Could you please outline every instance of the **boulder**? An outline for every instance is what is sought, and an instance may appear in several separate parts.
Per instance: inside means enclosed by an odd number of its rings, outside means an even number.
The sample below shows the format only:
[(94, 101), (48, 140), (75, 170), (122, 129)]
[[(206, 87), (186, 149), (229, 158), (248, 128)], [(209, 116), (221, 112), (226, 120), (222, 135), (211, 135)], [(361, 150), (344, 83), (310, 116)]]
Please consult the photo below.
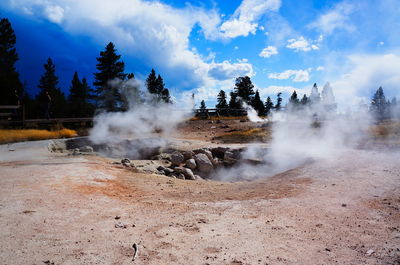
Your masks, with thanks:
[(185, 179), (191, 180), (195, 180), (195, 178), (193, 173), (191, 169), (187, 168), (183, 168), (183, 172), (182, 173), (185, 177)]
[(201, 148), (203, 149), (196, 149), (192, 151), (196, 154), (202, 153), (206, 155), (211, 162), (213, 159), (213, 157), (212, 152), (205, 148)]
[(207, 173), (211, 172), (214, 168), (213, 164), (212, 163), (207, 156), (203, 153), (199, 153), (194, 156), (194, 157), (197, 167), (200, 172)]
[(80, 150), (82, 152), (90, 153), (94, 152), (93, 147), (92, 147), (88, 145), (81, 147)]
[(204, 180), (201, 176), (197, 175), (194, 175), (195, 180)]
[(192, 151), (183, 151), (182, 154), (184, 157), (184, 159), (185, 161), (193, 158), (194, 152)]
[(193, 159), (188, 159), (185, 163), (187, 167), (191, 169), (195, 169), (197, 165), (196, 164), (195, 160), (192, 158)]
[(165, 174), (169, 176), (170, 175), (174, 172), (174, 170), (169, 168), (165, 168), (164, 170)]
[(176, 175), (176, 178), (184, 180), (185, 178), (185, 176), (181, 173), (180, 173)]
[(171, 162), (173, 166), (178, 166), (182, 163), (184, 162), (184, 155), (183, 157), (182, 153), (178, 152), (175, 152), (171, 154)]

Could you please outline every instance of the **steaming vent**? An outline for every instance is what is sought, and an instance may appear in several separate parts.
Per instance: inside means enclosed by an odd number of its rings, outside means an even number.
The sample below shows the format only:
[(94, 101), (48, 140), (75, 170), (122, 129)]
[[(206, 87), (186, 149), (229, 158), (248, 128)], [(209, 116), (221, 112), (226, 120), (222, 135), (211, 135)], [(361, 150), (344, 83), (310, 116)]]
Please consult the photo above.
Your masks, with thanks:
[[(102, 156), (119, 159), (112, 163), (123, 166), (136, 172), (150, 173), (162, 175), (173, 178), (192, 180), (197, 180), (210, 179), (224, 181), (236, 181), (251, 180), (259, 176), (260, 173), (266, 174), (266, 171), (252, 170), (249, 169), (256, 167), (266, 167), (269, 165), (264, 159), (269, 151), (265, 148), (258, 148), (256, 153), (255, 151), (247, 148), (230, 148), (221, 146), (209, 148), (202, 148), (190, 150), (179, 150), (175, 148), (172, 142), (162, 138), (146, 138), (130, 140), (124, 140), (118, 143), (106, 144), (93, 144), (87, 137), (68, 139), (65, 143), (65, 149), (72, 155), (82, 155), (93, 152)], [(220, 176), (227, 176), (225, 179)], [(234, 177), (231, 172), (235, 172)]]

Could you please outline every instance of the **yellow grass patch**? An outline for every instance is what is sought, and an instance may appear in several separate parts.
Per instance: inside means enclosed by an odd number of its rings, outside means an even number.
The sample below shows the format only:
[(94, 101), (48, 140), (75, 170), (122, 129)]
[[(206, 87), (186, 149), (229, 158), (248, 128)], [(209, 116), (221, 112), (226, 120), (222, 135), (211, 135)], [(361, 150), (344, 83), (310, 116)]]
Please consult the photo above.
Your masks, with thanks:
[(68, 138), (72, 137), (77, 136), (77, 132), (75, 130), (65, 129), (57, 130), (53, 131), (43, 130), (30, 129), (22, 130), (6, 130), (2, 129), (0, 132), (0, 143), (2, 144), (6, 143), (23, 141), (36, 140), (52, 139), (59, 138)]
[(270, 129), (266, 128), (255, 128), (251, 129), (242, 131), (236, 131), (225, 133), (221, 135), (214, 138), (214, 140), (223, 141), (221, 142), (228, 143), (235, 143), (256, 142), (263, 142), (267, 140), (270, 136)]
[(246, 116), (216, 116), (212, 116), (208, 118), (194, 117), (193, 117), (189, 120), (193, 121), (200, 120), (248, 120), (248, 117)]

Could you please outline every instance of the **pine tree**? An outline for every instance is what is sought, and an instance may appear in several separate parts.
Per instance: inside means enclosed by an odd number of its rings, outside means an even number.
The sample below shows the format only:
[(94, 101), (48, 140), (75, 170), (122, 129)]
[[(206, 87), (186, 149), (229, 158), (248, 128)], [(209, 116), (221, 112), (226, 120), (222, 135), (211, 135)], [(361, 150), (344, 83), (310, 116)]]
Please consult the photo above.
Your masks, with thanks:
[(95, 77), (95, 81), (94, 82), (97, 105), (100, 109), (110, 112), (117, 111), (121, 111), (123, 103), (122, 100), (122, 96), (118, 88), (118, 87), (111, 85), (109, 82), (115, 79), (119, 79), (123, 80), (126, 78), (126, 74), (124, 72), (125, 65), (123, 61), (120, 60), (121, 56), (117, 54), (114, 44), (111, 42), (106, 46), (105, 50), (100, 52), (100, 56), (96, 58), (98, 62), (96, 66), (98, 72), (94, 73)]
[(51, 58), (48, 58), (47, 62), (44, 66), (45, 71), (40, 80), (38, 87), (40, 88), (40, 92), (37, 96), (37, 100), (40, 105), (43, 109), (45, 111), (47, 107), (48, 102), (48, 98), (46, 94), (47, 93), (49, 94), (51, 99), (50, 110), (52, 117), (65, 117), (68, 113), (68, 109), (67, 102), (65, 98), (64, 93), (59, 89), (58, 84), (58, 78), (55, 73), (55, 66)]
[(170, 96), (169, 91), (165, 86), (163, 79), (160, 75), (161, 74), (156, 75), (156, 73), (154, 69), (152, 69), (146, 80), (146, 85), (149, 93), (153, 95), (156, 101), (162, 101), (166, 103), (172, 103)]
[(304, 94), (302, 99), (301, 99), (300, 103), (305, 106), (306, 105), (308, 104), (308, 96), (307, 98), (306, 94)]
[(224, 109), (228, 108), (228, 105), (226, 99), (226, 93), (222, 90), (221, 89), (217, 97), (217, 101), (216, 108), (219, 109)]
[(274, 105), (270, 97), (268, 96), (266, 101), (265, 104), (265, 115), (268, 116), (271, 112), (271, 111), (274, 107)]
[(200, 104), (200, 111), (203, 112), (206, 110), (206, 105), (204, 100), (202, 100)]
[(260, 98), (259, 92), (257, 89), (254, 97), (252, 101), (252, 106), (257, 112), (259, 116), (264, 115), (265, 111), (265, 108), (263, 103)]
[(19, 79), (19, 75), (16, 71), (15, 64), (19, 58), (15, 47), (16, 43), (16, 37), (13, 29), (8, 19), (2, 18), (0, 21), (0, 104), (7, 105), (18, 105), (18, 99), (22, 96), (23, 92), (23, 88), (22, 84)]
[(281, 109), (281, 105), (282, 99), (281, 94), (283, 93), (279, 92), (277, 95), (277, 102), (275, 106), (276, 111), (280, 111)]
[(68, 99), (70, 114), (70, 116), (75, 117), (86, 117), (91, 116), (93, 108), (89, 101), (89, 93), (90, 89), (87, 83), (86, 78), (83, 78), (82, 81), (80, 80), (77, 72), (75, 72), (72, 79), (70, 89), (70, 93)]
[(296, 105), (300, 102), (297, 95), (297, 91), (296, 93), (295, 89), (291, 96), (289, 100), (289, 101), (291, 104)]
[(237, 94), (233, 92), (231, 92), (230, 95), (229, 108), (232, 110), (236, 110), (241, 108), (241, 101), (237, 98)]
[[(253, 99), (255, 93), (253, 89), (254, 87), (251, 80), (249, 76), (246, 76), (242, 77), (237, 77), (235, 85), (234, 90), (233, 92), (242, 100), (247, 104), (250, 105)], [(241, 104), (240, 107), (242, 107)]]
[(374, 116), (379, 120), (386, 118), (387, 118), (388, 105), (383, 91), (382, 87), (379, 87), (377, 91), (375, 93), (372, 99), (370, 109)]

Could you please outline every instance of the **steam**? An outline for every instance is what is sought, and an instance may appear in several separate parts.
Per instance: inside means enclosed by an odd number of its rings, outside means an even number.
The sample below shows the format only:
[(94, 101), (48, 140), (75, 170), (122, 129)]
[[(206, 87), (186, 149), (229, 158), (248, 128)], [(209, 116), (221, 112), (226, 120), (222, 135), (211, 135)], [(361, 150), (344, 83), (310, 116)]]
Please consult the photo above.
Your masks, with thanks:
[(146, 138), (151, 138), (155, 140), (148, 141), (145, 147), (151, 147), (154, 141), (154, 146), (164, 143), (159, 139), (170, 136), (176, 129), (177, 125), (190, 115), (190, 111), (185, 111), (177, 110), (173, 105), (157, 101), (152, 95), (144, 91), (140, 90), (140, 85), (136, 80), (132, 79), (125, 81), (116, 79), (110, 82), (111, 85), (118, 87), (128, 104), (128, 111), (124, 112), (114, 112), (110, 113), (104, 112), (96, 116), (95, 122), (94, 126), (90, 132), (90, 140), (96, 144), (114, 144), (119, 143), (127, 139)]
[(247, 116), (250, 121), (255, 123), (266, 122), (268, 121), (268, 119), (264, 119), (258, 116), (258, 114), (256, 110), (251, 106), (247, 104), (243, 101), (243, 105), (247, 112)]
[(307, 106), (299, 104), (286, 110), (272, 113), (272, 140), (260, 148), (260, 144), (250, 146), (242, 155), (243, 160), (253, 160), (253, 162), (260, 162), (259, 165), (249, 164), (243, 163), (229, 169), (223, 169), (216, 173), (216, 179), (227, 181), (248, 180), (269, 176), (294, 168), (311, 161), (329, 160), (334, 159), (340, 155), (344, 150), (357, 147), (367, 135), (367, 130), (372, 120), (367, 110), (363, 108), (346, 113), (341, 114), (336, 112), (336, 105), (334, 99), (333, 90), (328, 82), (324, 87), (321, 98), (317, 86), (313, 87), (310, 94), (311, 104)]

